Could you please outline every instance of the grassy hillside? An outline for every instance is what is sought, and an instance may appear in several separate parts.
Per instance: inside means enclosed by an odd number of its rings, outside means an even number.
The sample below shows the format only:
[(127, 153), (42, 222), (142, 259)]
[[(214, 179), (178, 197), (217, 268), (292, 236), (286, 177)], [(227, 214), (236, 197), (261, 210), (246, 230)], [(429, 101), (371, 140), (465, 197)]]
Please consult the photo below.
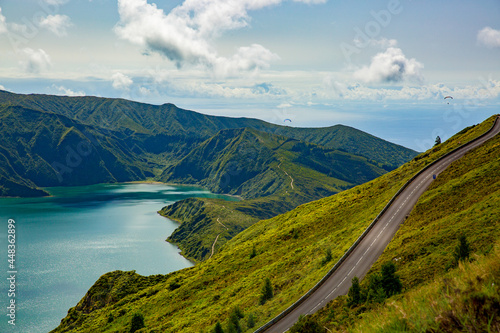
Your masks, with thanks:
[[(417, 205), (368, 275), (380, 270), (383, 263), (395, 262), (406, 293), (388, 300), (383, 305), (367, 304), (352, 309), (346, 308), (347, 297), (335, 300), (319, 313), (314, 316), (321, 324), (333, 330), (372, 331), (397, 331), (405, 326), (410, 331), (448, 331), (465, 330), (467, 326), (474, 325), (473, 318), (464, 319), (469, 314), (461, 312), (459, 304), (463, 304), (471, 294), (477, 293), (482, 300), (473, 306), (486, 306), (480, 311), (494, 311), (489, 314), (497, 316), (496, 323), (500, 327), (498, 313), (488, 307), (500, 305), (498, 298), (490, 298), (486, 291), (490, 289), (487, 282), (494, 278), (499, 283), (498, 268), (487, 269), (489, 273), (477, 274), (478, 278), (468, 288), (456, 287), (454, 296), (446, 296), (452, 286), (448, 281), (455, 280), (454, 285), (465, 285), (464, 279), (470, 281), (471, 274), (464, 272), (462, 267), (454, 269), (454, 252), (460, 236), (464, 235), (470, 244), (473, 259), (487, 255), (483, 260), (491, 261), (498, 253), (488, 256), (494, 249), (495, 244), (500, 245), (500, 236), (499, 225), (500, 207), (496, 204), (500, 199), (500, 150), (500, 137), (497, 136), (481, 147), (468, 153), (464, 158), (454, 163), (442, 173), (418, 201)], [(472, 134), (484, 129), (487, 121), (476, 128), (463, 131), (465, 135), (457, 135), (448, 140), (445, 144), (416, 158), (446, 152), (448, 146), (467, 141)], [(460, 321), (468, 322), (466, 326), (449, 327), (450, 323), (436, 324), (428, 317), (433, 313), (444, 320), (453, 320), (455, 313), (461, 316)], [(373, 318), (380, 318), (390, 313), (390, 317), (373, 325)], [(429, 306), (428, 298), (435, 299), (437, 305)], [(445, 285), (448, 289), (445, 293), (437, 287)], [(400, 317), (404, 313), (411, 314), (409, 319)], [(408, 311), (418, 306), (423, 308), (419, 311)], [(426, 317), (419, 320), (418, 316), (424, 313)], [(358, 329), (357, 321), (364, 317), (361, 322)], [(368, 283), (369, 278), (365, 278), (364, 285)], [(492, 275), (487, 279), (483, 280), (487, 275)], [(478, 320), (486, 320), (478, 316)], [(452, 304), (455, 300), (460, 303)]]
[[(177, 203), (160, 211), (161, 215), (180, 221), (182, 225), (168, 238), (181, 248), (183, 255), (198, 262), (211, 256), (212, 241), (219, 235), (218, 245), (222, 245), (233, 236), (259, 219), (269, 218), (290, 210), (301, 204), (334, 194), (377, 177), (385, 173), (383, 169), (368, 162), (366, 158), (304, 142), (251, 129), (224, 130), (202, 143), (176, 164), (166, 170), (159, 179), (166, 182), (201, 185), (215, 192), (237, 195), (247, 200), (227, 204), (222, 201), (200, 199)], [(221, 224), (217, 222), (220, 212), (225, 212), (223, 219), (228, 226), (221, 235)], [(230, 210), (224, 209), (227, 205), (231, 205)]]
[(372, 164), (365, 158), (301, 141), (246, 128), (242, 129), (224, 130), (199, 145), (178, 163), (166, 169), (159, 179), (163, 181), (201, 185), (215, 192), (238, 195), (246, 199), (262, 197), (285, 191), (294, 192), (301, 191), (304, 198), (303, 202), (322, 197), (370, 180), (386, 172), (378, 166)]
[(314, 129), (314, 130), (303, 128), (277, 127), (268, 131), (303, 141), (317, 144), (328, 148), (337, 149), (356, 155), (365, 157), (389, 171), (408, 161), (416, 155), (412, 152), (398, 145), (395, 145), (367, 133), (365, 133), (351, 127), (339, 125), (334, 126)]
[[(117, 272), (109, 273), (100, 278), (78, 305), (70, 310), (68, 315), (54, 332), (120, 332), (128, 328), (135, 313), (141, 313), (145, 320), (144, 332), (209, 332), (219, 320), (225, 327), (235, 307), (240, 309), (244, 316), (240, 323), (246, 333), (253, 331), (252, 320), (258, 327), (290, 305), (317, 282), (363, 231), (397, 190), (414, 174), (426, 164), (470, 138), (478, 136), (491, 126), (493, 117), (478, 126), (475, 126), (397, 169), (370, 182), (332, 196), (300, 206), (292, 211), (254, 224), (225, 244), (219, 253), (210, 259), (195, 266), (165, 276), (165, 280), (145, 282), (125, 291), (120, 288), (120, 277), (127, 274), (129, 279), (157, 279)], [(443, 201), (436, 210), (447, 218), (451, 215), (482, 224), (488, 219), (492, 225), (497, 223), (491, 204), (499, 199), (498, 183), (499, 137), (471, 153), (442, 173), (426, 196), (440, 190)], [(418, 235), (413, 234), (415, 245), (404, 248), (409, 252), (399, 252), (398, 241), (405, 238), (406, 229), (400, 231), (380, 261), (401, 257), (398, 266), (405, 288), (410, 289), (445, 272), (449, 248), (456, 245), (445, 242), (457, 236), (456, 228), (443, 228), (443, 235), (438, 239), (432, 238), (441, 233), (428, 226), (419, 226), (416, 217), (421, 205), (426, 203), (423, 197), (404, 226), (418, 230)], [(486, 195), (469, 205), (460, 208), (446, 202), (456, 200), (456, 194), (445, 179), (459, 179), (471, 172), (470, 165), (477, 159), (487, 155), (486, 164), (482, 164), (468, 177), (464, 177), (464, 186), (482, 187)], [(491, 251), (491, 239), (497, 239), (497, 233), (488, 228), (464, 222), (459, 231), (470, 237), (474, 254)], [(274, 297), (261, 304), (262, 289), (266, 278), (270, 278), (274, 291)], [(102, 302), (110, 288), (120, 290), (123, 298)], [(495, 181), (482, 181), (482, 176), (496, 175)], [(334, 321), (326, 320), (327, 327), (332, 327), (338, 321), (334, 315)], [(420, 243), (431, 241), (422, 253)], [(432, 258), (431, 253), (441, 257)]]
[(80, 124), (63, 116), (50, 113), (37, 111), (16, 106), (0, 107), (0, 152), (3, 157), (0, 161), (0, 170), (3, 170), (2, 177), (15, 180), (16, 176), (28, 183), (43, 187), (65, 185), (82, 185), (106, 182), (111, 182), (143, 179), (153, 174), (148, 171), (148, 166), (132, 158), (133, 154), (130, 148), (117, 136), (102, 134), (98, 129)]
[(366, 314), (358, 321), (353, 324), (348, 330), (352, 332), (446, 332), (496, 332), (500, 331), (500, 267), (500, 243), (496, 242), (493, 250), (486, 255), (474, 255), (472, 262), (460, 263), (459, 267), (454, 269), (415, 289), (407, 292), (402, 296), (388, 302), (384, 305)]
[(237, 208), (242, 203), (222, 200), (199, 198), (189, 198), (165, 207), (158, 213), (169, 218), (180, 222), (179, 227), (168, 237), (168, 241), (174, 243), (182, 250), (181, 254), (186, 257), (194, 261), (201, 261), (209, 258), (214, 253), (219, 252), (223, 245), (237, 234), (258, 221), (259, 219), (238, 211)]

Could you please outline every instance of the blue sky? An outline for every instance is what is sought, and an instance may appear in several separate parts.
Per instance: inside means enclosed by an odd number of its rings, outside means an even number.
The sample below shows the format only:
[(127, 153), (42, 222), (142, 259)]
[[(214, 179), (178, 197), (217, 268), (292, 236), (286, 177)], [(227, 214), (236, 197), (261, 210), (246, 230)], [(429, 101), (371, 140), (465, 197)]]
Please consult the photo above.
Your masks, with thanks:
[[(381, 1), (313, 0), (190, 0), (180, 1), (136, 0), (0, 0), (0, 88), (19, 93), (40, 93), (64, 95), (90, 95), (125, 98), (154, 104), (173, 103), (180, 107), (208, 114), (258, 118), (281, 125), (286, 118), (292, 119), (292, 126), (308, 127), (329, 126), (340, 123), (358, 128), (393, 142), (421, 151), (429, 147), (437, 134), (445, 139), (464, 127), (481, 121), (500, 109), (500, 4), (499, 0), (469, 1), (424, 1), (387, 0)], [(442, 99), (448, 95), (455, 97), (449, 104)]]

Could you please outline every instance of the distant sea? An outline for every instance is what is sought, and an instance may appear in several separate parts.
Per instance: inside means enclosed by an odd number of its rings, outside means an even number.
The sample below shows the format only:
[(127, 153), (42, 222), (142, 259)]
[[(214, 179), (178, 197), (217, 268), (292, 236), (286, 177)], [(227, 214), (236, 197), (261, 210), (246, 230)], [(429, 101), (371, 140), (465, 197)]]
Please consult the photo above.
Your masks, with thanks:
[[(228, 197), (213, 194), (200, 188), (159, 184), (128, 183), (124, 184), (104, 184), (88, 186), (48, 188), (52, 196), (43, 198), (0, 198), (0, 269), (3, 277), (0, 282), (0, 332), (48, 332), (57, 327), (69, 308), (74, 306), (101, 275), (114, 270), (134, 270), (141, 275), (164, 274), (191, 266), (190, 262), (179, 254), (179, 249), (165, 240), (175, 229), (178, 224), (157, 214), (162, 207), (188, 197)], [(15, 254), (14, 271), (9, 268), (8, 245), (9, 219), (16, 222), (10, 224), (15, 226)], [(9, 303), (12, 298), (16, 301), (15, 326), (8, 324)], [(15, 274), (15, 296), (9, 297), (10, 282), (6, 279)]]
[[(462, 100), (456, 99), (452, 101), (428, 104), (416, 101), (414, 105), (389, 103), (386, 110), (382, 102), (377, 110), (370, 109), (370, 106), (359, 106), (355, 108), (339, 107), (336, 111), (352, 115), (352, 118), (339, 119), (338, 123), (356, 128), (383, 139), (417, 151), (422, 152), (432, 147), (438, 135), (443, 142), (458, 132), (465, 128), (482, 122), (491, 116), (500, 113), (500, 106), (481, 106), (481, 100)], [(325, 120), (321, 126), (325, 126)], [(312, 123), (308, 126), (317, 125)]]

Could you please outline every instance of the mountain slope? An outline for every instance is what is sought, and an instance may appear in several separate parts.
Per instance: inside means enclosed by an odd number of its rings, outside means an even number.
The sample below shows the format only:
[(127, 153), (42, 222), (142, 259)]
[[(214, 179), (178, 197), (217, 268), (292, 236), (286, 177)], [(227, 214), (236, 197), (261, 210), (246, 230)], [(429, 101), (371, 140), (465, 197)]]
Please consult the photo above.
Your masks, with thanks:
[[(377, 177), (385, 173), (383, 169), (370, 163), (364, 158), (343, 152), (296, 140), (251, 129), (224, 130), (202, 143), (176, 164), (166, 169), (159, 179), (165, 182), (200, 185), (216, 192), (237, 195), (245, 199), (244, 201), (227, 203), (222, 201), (205, 199), (187, 200), (162, 209), (159, 214), (180, 221), (182, 225), (167, 239), (179, 245), (184, 255), (196, 261), (209, 258), (213, 240), (219, 235), (219, 246), (243, 229), (259, 219), (269, 218), (292, 209), (301, 204), (334, 194)], [(216, 222), (218, 212), (226, 212), (228, 206), (234, 216), (224, 216), (223, 222), (229, 226), (221, 233), (220, 223)], [(197, 210), (189, 209), (192, 204), (199, 206)]]
[[(492, 125), (493, 117), (480, 125), (466, 130), (442, 144), (399, 168), (372, 181), (329, 197), (300, 206), (292, 211), (268, 220), (259, 221), (226, 243), (220, 252), (210, 259), (191, 268), (169, 274), (164, 281), (148, 287), (138, 287), (119, 300), (105, 304), (92, 302), (80, 303), (69, 311), (68, 315), (54, 332), (72, 331), (79, 332), (91, 331), (100, 332), (124, 330), (129, 325), (133, 314), (139, 312), (145, 316), (145, 331), (162, 331), (191, 332), (212, 330), (218, 320), (225, 326), (234, 307), (239, 307), (246, 317), (240, 322), (245, 332), (254, 331), (246, 322), (250, 314), (259, 326), (286, 308), (314, 285), (354, 241), (403, 184), (425, 165), (471, 138), (480, 135)], [(467, 216), (467, 220), (461, 223), (459, 231), (473, 236), (475, 240), (474, 251), (487, 251), (491, 246), (491, 240), (500, 238), (498, 232), (470, 225), (466, 221), (482, 221), (496, 211), (490, 205), (500, 199), (498, 169), (500, 137), (496, 137), (454, 164), (457, 176), (451, 176), (454, 169), (446, 170), (440, 175), (446, 183), (433, 185), (444, 201), (435, 209), (445, 216), (452, 212), (454, 217)], [(422, 261), (420, 266), (413, 261), (428, 256), (412, 246), (412, 251), (416, 256), (403, 265), (408, 271), (402, 275), (403, 284), (417, 272), (424, 270), (436, 276), (447, 269), (438, 264), (441, 259), (449, 257), (449, 248), (455, 246), (447, 242), (444, 234), (439, 240), (434, 239), (431, 252), (437, 257)], [(463, 177), (464, 188), (475, 188), (479, 184), (488, 195), (467, 207), (456, 207), (452, 204), (447, 204), (446, 198), (450, 198), (452, 203), (460, 193), (454, 192), (453, 187), (445, 179), (458, 179), (470, 172), (470, 165), (479, 156), (487, 156), (473, 173), (476, 177)], [(261, 305), (260, 299), (262, 286), (266, 277), (270, 279), (274, 290), (274, 297)], [(436, 233), (434, 228), (419, 226), (418, 242), (431, 240)], [(86, 295), (84, 299), (93, 300), (103, 281), (112, 275), (107, 274), (96, 282), (94, 290)], [(388, 249), (383, 258), (397, 258), (396, 253)], [(405, 230), (401, 230), (396, 237), (404, 238)], [(483, 179), (486, 175), (492, 175), (494, 181)], [(423, 201), (419, 201), (415, 209), (416, 213)], [(495, 230), (499, 230), (494, 218)], [(449, 232), (458, 232), (450, 227)], [(90, 311), (89, 305), (95, 305)]]
[[(10, 132), (9, 137), (4, 136), (4, 140), (3, 166), (0, 170), (0, 181), (3, 187), (2, 194), (15, 193), (9, 190), (9, 185), (26, 188), (33, 188), (37, 186), (80, 185), (102, 181), (129, 181), (162, 175), (162, 179), (170, 178), (188, 180), (177, 174), (180, 170), (171, 168), (193, 151), (204, 150), (200, 144), (213, 137), (212, 142), (223, 139), (220, 131), (234, 129), (248, 128), (272, 134), (282, 132), (292, 141), (299, 140), (305, 143), (320, 143), (325, 149), (336, 149), (368, 159), (370, 164), (388, 170), (415, 156), (416, 152), (371, 136), (363, 132), (342, 126), (323, 129), (297, 129), (270, 124), (257, 119), (220, 117), (204, 115), (192, 111), (182, 110), (171, 104), (152, 105), (125, 100), (94, 97), (74, 97), (43, 95), (23, 95), (0, 91), (0, 107), (4, 121), (0, 125), (2, 132)], [(16, 138), (24, 135), (41, 135), (39, 143), (46, 139), (53, 140), (50, 131), (58, 119), (64, 119), (68, 127), (85, 129), (84, 136), (96, 136), (96, 145), (105, 148), (103, 153), (116, 162), (107, 161), (106, 169), (115, 166), (127, 171), (108, 170), (113, 176), (93, 176), (86, 179), (82, 174), (70, 172), (70, 168), (62, 167), (68, 177), (58, 178), (58, 184), (54, 184), (53, 175), (46, 164), (40, 165), (34, 162), (41, 160), (27, 151), (30, 161), (27, 170), (16, 170), (15, 175), (7, 165), (13, 166), (27, 163), (19, 155), (16, 149), (32, 148), (28, 142), (23, 148), (16, 146)], [(239, 161), (230, 161), (226, 160), (224, 172), (210, 174), (210, 181), (200, 182), (228, 193), (236, 193), (247, 188), (232, 188), (233, 183), (220, 187), (230, 175), (233, 182), (242, 175), (231, 175), (239, 170), (230, 169)], [(81, 159), (87, 163), (87, 175), (93, 175), (95, 164), (89, 163), (89, 159)], [(29, 122), (29, 134), (18, 117), (24, 117)], [(76, 142), (82, 133), (68, 131)], [(80, 159), (71, 150), (65, 153), (73, 156), (75, 164)], [(360, 183), (351, 178), (335, 177), (351, 183)], [(253, 147), (252, 153), (260, 152), (255, 143), (246, 143)], [(323, 166), (319, 173), (324, 173), (326, 162), (317, 163), (317, 159), (313, 162)], [(19, 115), (11, 110), (16, 107), (25, 114)], [(250, 197), (258, 196), (255, 189), (254, 193), (248, 192)], [(42, 113), (45, 121), (36, 121)], [(259, 166), (255, 165), (253, 172), (257, 172)], [(98, 167), (97, 174), (105, 171)], [(349, 170), (336, 170), (342, 174)], [(33, 119), (27, 117), (28, 109)], [(230, 131), (225, 134), (230, 136), (235, 133)], [(63, 135), (67, 130), (56, 132)], [(32, 194), (43, 194), (35, 190)], [(266, 170), (258, 170), (261, 175)], [(278, 183), (269, 186), (282, 186)], [(259, 138), (265, 137), (260, 133)], [(56, 146), (61, 144), (53, 142)]]
[(235, 118), (205, 115), (191, 111), (181, 109), (172, 104), (154, 105), (135, 102), (122, 99), (113, 99), (87, 96), (83, 97), (71, 97), (33, 94), (29, 95), (23, 95), (0, 91), (0, 105), (16, 105), (35, 110), (57, 113), (84, 124), (122, 133), (131, 137), (139, 137), (146, 136), (156, 142), (156, 150), (163, 146), (168, 149), (162, 151), (168, 151), (172, 148), (166, 138), (180, 140), (188, 144), (197, 143), (215, 135), (221, 130), (247, 127), (266, 132), (321, 145), (327, 148), (340, 149), (352, 154), (366, 157), (378, 165), (394, 168), (411, 159), (416, 155), (415, 151), (388, 142), (352, 128), (339, 125), (326, 128), (297, 128), (274, 125), (260, 120), (248, 118)]
[[(344, 313), (344, 319), (329, 315), (340, 311), (346, 304), (345, 298), (335, 301), (322, 311), (314, 316), (321, 324), (334, 330), (342, 331), (351, 326), (354, 332), (372, 331), (368, 328), (375, 326), (369, 322), (375, 317), (381, 318), (378, 322), (379, 329), (386, 330), (392, 326), (402, 328), (406, 326), (407, 331), (433, 331), (432, 327), (439, 327), (434, 331), (460, 331), (472, 326), (479, 327), (492, 318), (498, 317), (499, 302), (488, 293), (492, 282), (496, 285), (500, 282), (499, 268), (490, 267), (474, 274), (472, 282), (470, 273), (464, 274), (462, 267), (455, 268), (454, 252), (461, 235), (465, 236), (470, 245), (472, 259), (487, 256), (480, 260), (491, 261), (497, 256), (500, 243), (499, 221), (500, 209), (495, 203), (500, 199), (500, 161), (499, 157), (500, 137), (497, 136), (479, 148), (472, 151), (441, 173), (425, 193), (375, 265), (371, 269), (370, 275), (380, 269), (383, 263), (395, 262), (405, 290), (403, 295), (386, 301), (384, 306), (363, 305), (364, 309), (356, 308)], [(457, 304), (463, 304), (464, 299), (474, 303), (467, 306), (480, 308), (487, 307), (471, 317)], [(463, 285), (462, 280), (469, 280), (467, 288), (443, 293), (442, 290), (453, 290), (449, 282), (453, 278), (455, 285)], [(396, 319), (392, 308), (398, 308), (408, 314), (406, 320)], [(461, 324), (453, 329), (445, 330), (451, 326), (446, 320), (453, 320), (461, 317)], [(457, 135), (445, 142), (449, 144), (463, 142), (463, 136)], [(438, 300), (443, 307), (428, 306), (430, 299)], [(362, 317), (367, 319), (359, 320), (359, 312), (366, 312)], [(500, 321), (496, 319), (489, 324), (496, 323), (500, 328)], [(437, 290), (433, 288), (440, 285), (445, 289)], [(432, 313), (437, 314), (431, 318), (426, 317)], [(475, 132), (474, 128), (464, 133)]]
[(32, 110), (17, 106), (0, 107), (0, 151), (1, 155), (0, 164), (1, 176), (16, 182), (24, 182), (31, 187), (37, 186), (82, 185), (103, 182), (111, 182), (143, 179), (151, 174), (146, 166), (134, 161), (130, 157), (133, 153), (120, 138), (102, 134), (98, 129), (80, 124), (63, 116), (51, 113)]
[(335, 126), (311, 129), (305, 128), (278, 127), (265, 129), (265, 131), (316, 144), (323, 146), (327, 148), (336, 149), (356, 155), (365, 157), (374, 163), (388, 171), (392, 170), (416, 156), (412, 151), (398, 145), (396, 145), (351, 127), (340, 125)]
[(185, 257), (193, 261), (197, 262), (205, 260), (211, 257), (214, 253), (218, 253), (225, 243), (242, 231), (250, 226), (259, 220), (257, 217), (248, 214), (239, 210), (242, 205), (246, 205), (246, 202), (221, 200), (202, 198), (189, 198), (165, 207), (157, 213), (161, 215), (181, 223), (167, 239), (170, 242), (174, 243), (182, 250), (181, 254)]
[[(310, 196), (315, 199), (326, 194), (336, 193), (342, 189), (365, 182), (385, 173), (383, 169), (371, 164), (365, 159), (353, 155), (290, 139), (286, 137), (269, 134), (252, 129), (236, 129), (222, 131), (199, 145), (178, 163), (166, 169), (159, 179), (166, 182), (175, 182), (201, 185), (215, 192), (239, 195), (246, 199), (262, 197), (285, 191), (293, 192), (302, 191), (304, 196)], [(315, 172), (318, 177), (309, 177), (305, 182), (300, 176)], [(299, 172), (291, 172), (300, 168), (304, 169)]]

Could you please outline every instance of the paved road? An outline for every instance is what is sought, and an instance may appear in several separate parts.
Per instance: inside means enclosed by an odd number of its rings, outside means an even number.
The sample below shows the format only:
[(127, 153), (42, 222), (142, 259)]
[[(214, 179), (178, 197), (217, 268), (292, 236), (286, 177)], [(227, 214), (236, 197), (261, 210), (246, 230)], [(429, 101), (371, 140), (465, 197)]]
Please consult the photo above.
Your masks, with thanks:
[(338, 296), (347, 294), (350, 287), (352, 278), (356, 276), (361, 279), (380, 256), (418, 200), (433, 181), (433, 175), (437, 175), (452, 163), (460, 158), (468, 151), (479, 146), (500, 132), (500, 121), (498, 118), (496, 123), (488, 134), (468, 144), (459, 150), (443, 158), (415, 178), (400, 194), (389, 208), (380, 217), (378, 221), (370, 231), (339, 267), (334, 274), (311, 295), (296, 308), (269, 328), (260, 332), (275, 333), (281, 333), (287, 331), (298, 319), (301, 314), (312, 314)]

